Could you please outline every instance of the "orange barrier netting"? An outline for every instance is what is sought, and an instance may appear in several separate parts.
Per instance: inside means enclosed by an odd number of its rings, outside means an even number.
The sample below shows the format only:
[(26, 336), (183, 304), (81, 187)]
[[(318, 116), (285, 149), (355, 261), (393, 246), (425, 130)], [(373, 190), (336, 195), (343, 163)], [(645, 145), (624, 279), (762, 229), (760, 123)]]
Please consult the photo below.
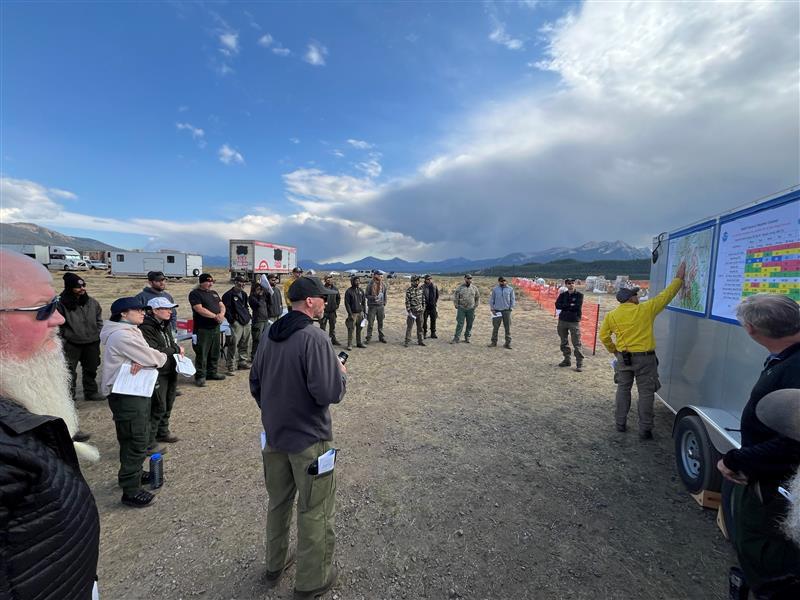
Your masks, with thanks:
[[(540, 284), (533, 280), (525, 278), (514, 278), (512, 283), (527, 296), (546, 310), (557, 316), (555, 304), (559, 294), (558, 288), (544, 284)], [(600, 307), (598, 303), (584, 303), (582, 309), (582, 316), (580, 325), (582, 341), (592, 339), (592, 354), (596, 355), (597, 337), (599, 325), (599, 313)]]

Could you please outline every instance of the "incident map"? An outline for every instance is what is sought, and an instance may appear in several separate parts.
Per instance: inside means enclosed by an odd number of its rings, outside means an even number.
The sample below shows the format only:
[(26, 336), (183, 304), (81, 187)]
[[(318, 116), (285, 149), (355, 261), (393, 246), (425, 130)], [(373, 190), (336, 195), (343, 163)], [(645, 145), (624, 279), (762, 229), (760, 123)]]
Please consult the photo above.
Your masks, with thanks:
[(714, 233), (713, 225), (709, 227), (670, 239), (667, 270), (668, 276), (667, 284), (673, 279), (680, 263), (686, 261), (686, 273), (685, 284), (668, 306), (705, 315), (706, 310), (711, 269), (711, 262)]

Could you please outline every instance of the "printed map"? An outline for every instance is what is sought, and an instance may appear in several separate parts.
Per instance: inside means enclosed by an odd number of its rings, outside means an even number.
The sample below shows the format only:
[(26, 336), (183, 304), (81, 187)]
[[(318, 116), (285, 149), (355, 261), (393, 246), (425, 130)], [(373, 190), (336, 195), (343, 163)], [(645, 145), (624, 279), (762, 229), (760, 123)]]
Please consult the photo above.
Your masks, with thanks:
[(714, 229), (711, 227), (706, 229), (675, 238), (669, 240), (669, 257), (667, 271), (669, 275), (667, 283), (673, 279), (680, 263), (686, 261), (686, 275), (685, 284), (668, 306), (700, 313), (705, 313), (707, 302), (708, 287), (709, 283)]

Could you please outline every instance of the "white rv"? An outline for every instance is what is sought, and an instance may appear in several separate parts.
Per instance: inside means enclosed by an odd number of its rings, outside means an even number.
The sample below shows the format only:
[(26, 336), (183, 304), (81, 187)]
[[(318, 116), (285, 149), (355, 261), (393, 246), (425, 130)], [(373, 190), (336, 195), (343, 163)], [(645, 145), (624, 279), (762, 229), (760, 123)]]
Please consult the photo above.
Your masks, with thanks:
[(150, 252), (128, 251), (112, 251), (110, 258), (111, 273), (116, 276), (146, 276), (149, 271), (161, 271), (168, 277), (178, 278), (190, 276), (195, 277), (202, 273), (202, 255), (174, 252)]
[(43, 265), (48, 266), (50, 262), (50, 256), (49, 247), (45, 245), (12, 244), (11, 244), (2, 244), (2, 248), (20, 253), (30, 257)]
[(49, 261), (48, 268), (55, 270), (62, 270), (66, 271), (75, 270), (89, 270), (88, 264), (82, 258), (79, 252), (72, 248), (61, 246), (49, 246)]
[(291, 272), (293, 268), (297, 266), (297, 251), (295, 247), (254, 240), (229, 240), (230, 273), (232, 278), (237, 275), (241, 275), (251, 280), (260, 275), (268, 273), (287, 274)]

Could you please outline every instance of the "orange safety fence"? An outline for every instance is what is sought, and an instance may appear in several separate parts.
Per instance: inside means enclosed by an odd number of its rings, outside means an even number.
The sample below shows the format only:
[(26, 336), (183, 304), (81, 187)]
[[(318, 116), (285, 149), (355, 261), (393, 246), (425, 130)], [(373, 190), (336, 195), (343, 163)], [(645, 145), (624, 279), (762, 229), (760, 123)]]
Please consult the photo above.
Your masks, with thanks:
[[(544, 284), (540, 284), (533, 280), (525, 278), (513, 278), (513, 284), (543, 309), (557, 316), (558, 312), (555, 306), (559, 293), (558, 288)], [(580, 324), (582, 341), (592, 339), (592, 355), (596, 354), (600, 307), (599, 303), (588, 303), (584, 302), (582, 308), (582, 316)]]

